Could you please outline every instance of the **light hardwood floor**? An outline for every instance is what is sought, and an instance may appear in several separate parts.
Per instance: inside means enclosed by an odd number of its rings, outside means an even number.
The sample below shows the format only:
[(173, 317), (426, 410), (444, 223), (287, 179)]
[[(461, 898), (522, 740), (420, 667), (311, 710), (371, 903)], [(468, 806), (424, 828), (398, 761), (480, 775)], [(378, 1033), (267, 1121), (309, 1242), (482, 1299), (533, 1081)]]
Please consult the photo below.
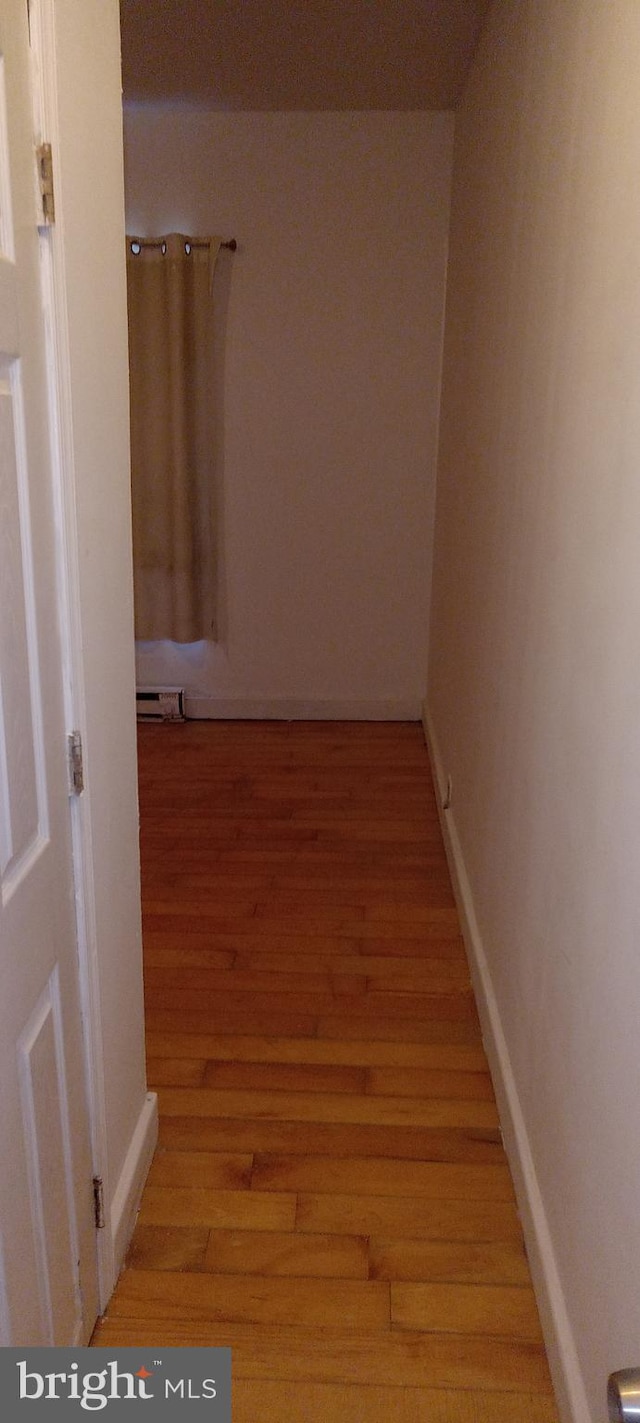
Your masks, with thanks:
[(556, 1423), (557, 1414), (452, 893), (421, 729), (415, 724), (197, 723), (140, 727), (140, 776), (149, 1083), (160, 1092), (161, 1134), (125, 1270), (92, 1342), (101, 1345), (231, 1345), (235, 1423), (390, 1423)]

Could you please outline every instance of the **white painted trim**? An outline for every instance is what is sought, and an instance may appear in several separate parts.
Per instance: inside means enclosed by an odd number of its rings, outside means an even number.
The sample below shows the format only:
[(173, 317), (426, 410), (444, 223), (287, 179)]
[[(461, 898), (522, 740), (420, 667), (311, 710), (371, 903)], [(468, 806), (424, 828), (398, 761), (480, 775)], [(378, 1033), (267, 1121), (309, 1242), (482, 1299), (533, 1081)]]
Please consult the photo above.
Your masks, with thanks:
[(158, 1131), (158, 1115), (157, 1094), (147, 1092), (138, 1121), (132, 1135), (120, 1177), (114, 1191), (109, 1218), (114, 1260), (114, 1277), (109, 1295), (115, 1286), (134, 1227), (142, 1193), (157, 1141)]
[(487, 1055), (495, 1090), (504, 1142), (511, 1168), (537, 1302), (559, 1410), (563, 1423), (587, 1423), (591, 1414), (542, 1195), (496, 996), (475, 910), (472, 890), (452, 809), (443, 810), (446, 777), (433, 724), (426, 701), (422, 710), (422, 723), (430, 756), (441, 826), (471, 972)]
[[(59, 187), (56, 193), (56, 222), (53, 228), (41, 231), (41, 275), (46, 331), (52, 466), (57, 530), (60, 550), (58, 599), (64, 681), (65, 712), (68, 730), (80, 729), (86, 746), (86, 703), (82, 635), (74, 444), (67, 292), (64, 259), (64, 218), (63, 195)], [(93, 1174), (102, 1178), (107, 1201), (109, 1197), (105, 1085), (92, 835), (91, 791), (88, 783), (82, 796), (70, 804), (81, 1003), (83, 1018)], [(58, 98), (54, 8), (55, 0), (30, 0), (30, 21), (33, 80), (34, 125), (36, 140), (51, 142), (55, 154), (58, 149)], [(117, 1276), (111, 1232), (103, 1231), (97, 1236), (97, 1309), (105, 1307)]]
[(199, 719), (311, 720), (420, 721), (420, 702), (418, 698), (369, 699), (357, 700), (334, 698), (325, 699), (269, 698), (221, 698), (185, 693), (185, 710), (188, 718)]

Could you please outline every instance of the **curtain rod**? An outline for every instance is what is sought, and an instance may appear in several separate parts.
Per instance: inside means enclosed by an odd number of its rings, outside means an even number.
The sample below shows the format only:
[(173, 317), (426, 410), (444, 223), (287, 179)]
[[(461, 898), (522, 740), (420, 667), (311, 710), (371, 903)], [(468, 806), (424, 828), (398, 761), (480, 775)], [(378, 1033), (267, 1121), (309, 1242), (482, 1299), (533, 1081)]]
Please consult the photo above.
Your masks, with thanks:
[[(221, 248), (229, 250), (233, 252), (237, 251), (237, 242), (235, 238), (220, 242)], [(192, 247), (205, 247), (209, 245), (209, 240), (205, 239), (187, 239)]]
[[(164, 244), (164, 239), (157, 240), (138, 238), (129, 239), (133, 241), (139, 246), (146, 248), (162, 248)], [(185, 237), (185, 241), (192, 247), (208, 247), (210, 244), (210, 239), (197, 239)], [(234, 238), (221, 242), (220, 246), (225, 249), (235, 252), (237, 249), (237, 240)]]

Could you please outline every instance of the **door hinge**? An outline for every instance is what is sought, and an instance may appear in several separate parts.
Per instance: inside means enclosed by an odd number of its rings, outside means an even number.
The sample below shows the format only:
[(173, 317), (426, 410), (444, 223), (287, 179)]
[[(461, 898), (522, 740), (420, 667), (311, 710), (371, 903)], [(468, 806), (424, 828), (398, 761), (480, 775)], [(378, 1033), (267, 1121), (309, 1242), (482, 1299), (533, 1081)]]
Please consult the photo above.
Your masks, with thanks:
[(53, 172), (52, 148), (50, 143), (41, 143), (36, 150), (39, 189), (41, 201), (42, 217), (42, 225), (47, 226), (52, 225), (55, 221), (55, 206)]
[(75, 796), (81, 795), (84, 789), (83, 754), (81, 731), (75, 730), (67, 737), (68, 752), (69, 793)]
[(93, 1176), (93, 1183), (94, 1210), (95, 1228), (98, 1230), (105, 1228), (104, 1194), (103, 1179), (99, 1176)]

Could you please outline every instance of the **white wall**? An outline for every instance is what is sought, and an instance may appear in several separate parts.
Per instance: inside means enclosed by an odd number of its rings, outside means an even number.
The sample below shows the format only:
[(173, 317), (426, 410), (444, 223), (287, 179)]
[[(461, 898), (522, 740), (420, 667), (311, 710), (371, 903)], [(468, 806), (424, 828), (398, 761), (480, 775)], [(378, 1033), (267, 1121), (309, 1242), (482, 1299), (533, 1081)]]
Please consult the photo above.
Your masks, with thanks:
[(500, 1089), (565, 1418), (601, 1420), (608, 1371), (640, 1363), (640, 1107), (640, 874), (640, 462), (640, 7), (635, 0), (497, 0), (457, 119), (428, 713), (441, 782), (451, 773), (454, 797), (446, 821), (481, 991), (484, 1019)]
[(101, 1156), (95, 1166), (105, 1178), (109, 1245), (103, 1264), (103, 1288), (110, 1289), (109, 1272), (117, 1269), (154, 1133), (154, 1101), (146, 1097), (142, 992), (133, 637), (123, 170), (118, 0), (54, 0), (52, 40), (57, 88), (49, 93), (47, 131), (53, 142), (57, 219), (53, 234), (59, 301), (61, 354), (63, 438), (76, 653), (71, 700), (84, 737), (86, 790), (78, 807), (82, 820), (78, 872), (86, 913), (83, 951), (95, 1013), (94, 1038), (98, 1100), (92, 1106)]
[(219, 493), (221, 569), (219, 643), (180, 650), (158, 643), (138, 650), (138, 682), (184, 684), (192, 694), (192, 715), (419, 715), (426, 664), (442, 321), (453, 116), (442, 114), (218, 113), (166, 108), (130, 107), (125, 116), (127, 230), (149, 236), (172, 230), (237, 237), (237, 255), (223, 254), (219, 280), (226, 315), (223, 456)]

